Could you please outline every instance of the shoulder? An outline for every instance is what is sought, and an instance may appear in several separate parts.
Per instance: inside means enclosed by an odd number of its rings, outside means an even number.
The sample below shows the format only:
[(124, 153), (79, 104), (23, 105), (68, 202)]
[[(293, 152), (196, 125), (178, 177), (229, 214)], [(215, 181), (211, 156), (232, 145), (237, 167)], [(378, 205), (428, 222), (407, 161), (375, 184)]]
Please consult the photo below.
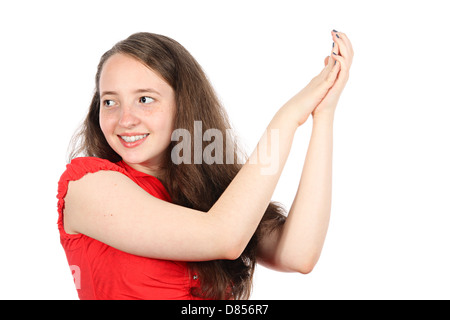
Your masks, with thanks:
[(66, 165), (66, 169), (62, 175), (60, 181), (62, 183), (70, 181), (77, 180), (81, 178), (88, 173), (94, 173), (102, 170), (115, 171), (125, 173), (124, 169), (118, 165), (108, 160), (94, 157), (80, 157), (74, 159), (68, 164)]
[(95, 157), (81, 157), (72, 159), (70, 163), (66, 165), (66, 170), (62, 174), (58, 183), (58, 198), (63, 199), (66, 194), (68, 189), (68, 185), (71, 181), (75, 181), (79, 180), (89, 173), (94, 173), (105, 170), (108, 171), (114, 171), (126, 174), (125, 170), (121, 167), (114, 163), (108, 160)]
[(82, 157), (73, 159), (67, 166), (58, 183), (58, 205), (61, 217), (64, 217), (63, 223), (66, 233), (75, 234), (79, 232), (73, 228), (74, 222), (86, 218), (82, 216), (91, 216), (106, 209), (109, 210), (108, 204), (118, 205), (115, 201), (121, 197), (116, 191), (118, 185), (122, 189), (135, 191), (137, 186), (128, 176), (125, 170), (118, 165), (107, 160), (93, 157)]
[(95, 157), (81, 157), (73, 159), (68, 165), (67, 163), (65, 174), (74, 175), (84, 174), (89, 173), (93, 173), (102, 170), (125, 171), (121, 167), (114, 163), (108, 160)]

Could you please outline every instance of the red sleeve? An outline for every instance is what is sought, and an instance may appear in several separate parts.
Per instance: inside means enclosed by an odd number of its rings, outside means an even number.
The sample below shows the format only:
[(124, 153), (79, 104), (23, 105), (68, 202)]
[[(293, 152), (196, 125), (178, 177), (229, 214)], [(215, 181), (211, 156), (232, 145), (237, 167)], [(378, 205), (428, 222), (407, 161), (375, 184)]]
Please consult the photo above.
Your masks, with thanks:
[(67, 193), (68, 189), (68, 185), (70, 181), (75, 181), (80, 179), (88, 173), (94, 173), (98, 171), (105, 170), (115, 171), (120, 172), (128, 176), (127, 172), (121, 167), (116, 164), (104, 159), (93, 157), (80, 157), (74, 159), (66, 166), (66, 170), (62, 175), (58, 183), (58, 191), (57, 195), (58, 203), (58, 227), (62, 235), (67, 235), (66, 234), (63, 228), (63, 219), (64, 199)]

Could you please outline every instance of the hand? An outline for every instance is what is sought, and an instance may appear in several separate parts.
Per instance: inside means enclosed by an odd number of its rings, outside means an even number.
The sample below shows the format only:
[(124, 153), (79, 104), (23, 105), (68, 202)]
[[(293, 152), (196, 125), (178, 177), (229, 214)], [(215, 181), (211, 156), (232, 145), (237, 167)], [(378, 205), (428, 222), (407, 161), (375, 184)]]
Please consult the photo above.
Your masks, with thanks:
[[(341, 67), (340, 63), (328, 63), (329, 57), (327, 57), (324, 68), (317, 76), (312, 79), (308, 85), (286, 103), (283, 107), (283, 109), (287, 109), (289, 113), (289, 118), (296, 120), (298, 126), (302, 125), (308, 118), (310, 114), (314, 111), (327, 95), (329, 93), (330, 89), (335, 83)], [(332, 59), (338, 60), (334, 55)]]
[(351, 66), (354, 54), (351, 43), (346, 34), (339, 32), (332, 31), (332, 35), (334, 42), (334, 44), (331, 56), (325, 58), (325, 66), (329, 68), (339, 66), (339, 73), (335, 82), (319, 105), (313, 110), (312, 115), (313, 117), (317, 117), (317, 115), (328, 114), (333, 115), (337, 105), (340, 96), (349, 78), (349, 70)]

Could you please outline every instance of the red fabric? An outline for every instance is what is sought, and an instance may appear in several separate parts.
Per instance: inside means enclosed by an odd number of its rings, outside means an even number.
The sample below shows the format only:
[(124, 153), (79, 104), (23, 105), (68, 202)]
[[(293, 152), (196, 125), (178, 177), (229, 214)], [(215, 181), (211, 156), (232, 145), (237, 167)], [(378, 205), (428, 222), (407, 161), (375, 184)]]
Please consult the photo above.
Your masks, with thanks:
[(198, 299), (190, 294), (191, 288), (199, 285), (197, 276), (189, 272), (186, 262), (160, 260), (133, 255), (116, 249), (99, 241), (82, 234), (71, 235), (66, 233), (63, 226), (63, 218), (64, 200), (68, 187), (68, 183), (79, 179), (88, 173), (94, 173), (101, 170), (110, 170), (120, 172), (128, 177), (153, 196), (166, 201), (171, 201), (170, 197), (162, 184), (157, 178), (135, 170), (123, 162), (113, 163), (103, 159), (91, 157), (74, 158), (61, 176), (58, 186), (58, 227), (60, 234), (60, 240), (65, 252), (74, 280), (78, 295), (80, 299), (185, 299)]

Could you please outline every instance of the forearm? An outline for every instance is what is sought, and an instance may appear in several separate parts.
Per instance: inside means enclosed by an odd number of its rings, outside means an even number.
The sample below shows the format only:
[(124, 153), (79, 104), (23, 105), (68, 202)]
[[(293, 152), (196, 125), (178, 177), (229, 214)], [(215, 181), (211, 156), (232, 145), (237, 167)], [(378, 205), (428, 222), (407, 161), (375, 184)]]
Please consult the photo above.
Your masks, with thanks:
[(314, 120), (312, 134), (305, 161), (301, 179), (294, 201), (284, 226), (272, 239), (272, 250), (266, 250), (264, 257), (272, 264), (286, 270), (297, 271), (304, 273), (310, 272), (319, 258), (328, 228), (331, 208), (332, 184), (333, 123), (335, 110), (340, 96), (349, 78), (349, 71), (353, 58), (353, 48), (346, 34), (333, 30), (332, 34), (334, 43), (333, 51), (330, 57), (336, 61), (330, 64), (330, 59), (326, 59), (326, 63), (340, 68), (338, 77), (325, 97), (312, 113)]
[(283, 228), (277, 250), (281, 265), (286, 266), (294, 271), (299, 271), (305, 273), (311, 271), (319, 258), (327, 232), (331, 208), (332, 184), (332, 162), (333, 140), (333, 115), (329, 115), (314, 118), (312, 133), (298, 189), (287, 219)]
[[(271, 135), (272, 130), (279, 132), (277, 150), (273, 152), (271, 143), (267, 144), (268, 156), (263, 162), (258, 156), (258, 148), (253, 154), (211, 210), (218, 212), (220, 216), (230, 222), (222, 221), (232, 235), (238, 238), (240, 243), (246, 245), (256, 229), (268, 205), (290, 150), (294, 134), (296, 128), (304, 123), (313, 112), (314, 119), (314, 126), (309, 149), (300, 186), (292, 208), (292, 213), (285, 224), (283, 233), (279, 242), (280, 233), (276, 232), (266, 236), (259, 244), (260, 258), (270, 263), (274, 262), (274, 257), (288, 257), (287, 261), (308, 255), (319, 255), (327, 229), (331, 202), (332, 118), (325, 117), (327, 110), (334, 110), (341, 88), (335, 88), (342, 63), (327, 63), (324, 69), (302, 90), (287, 102), (279, 111), (267, 129), (266, 134)], [(320, 118), (314, 115), (319, 108)], [(298, 243), (305, 243), (298, 251)], [(262, 139), (259, 144), (265, 144)]]
[(284, 113), (283, 107), (275, 116), (268, 126), (264, 134), (261, 138), (257, 146), (247, 161), (222, 195), (210, 210), (218, 219), (221, 227), (226, 229), (225, 234), (236, 240), (240, 249), (244, 249), (257, 227), (270, 201), (290, 151), (297, 125), (285, 117), (289, 115)]

